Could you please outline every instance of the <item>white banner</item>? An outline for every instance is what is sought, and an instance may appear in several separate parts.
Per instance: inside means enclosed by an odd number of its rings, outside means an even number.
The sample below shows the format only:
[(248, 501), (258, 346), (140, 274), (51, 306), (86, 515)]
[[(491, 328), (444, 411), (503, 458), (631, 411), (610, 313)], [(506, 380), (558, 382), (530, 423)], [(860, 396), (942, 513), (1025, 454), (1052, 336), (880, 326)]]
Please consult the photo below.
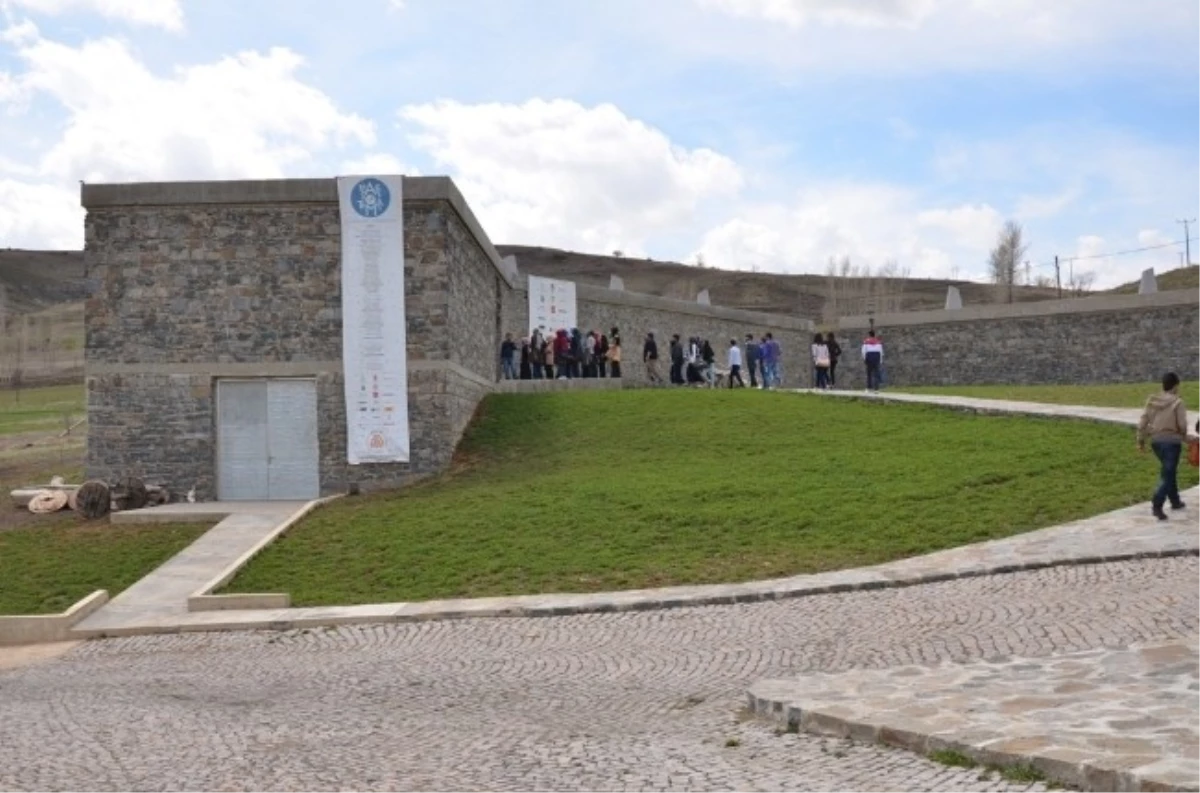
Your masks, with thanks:
[(343, 359), (347, 428), (347, 454), (349, 464), (409, 461), (410, 449), (407, 393), (405, 292), (404, 287), (404, 249), (401, 175), (400, 176), (338, 177), (338, 187), (342, 248), (341, 266)]
[(530, 275), (528, 279), (529, 311), (529, 333), (536, 329), (541, 331), (543, 335), (551, 335), (561, 329), (577, 328), (576, 297), (576, 286), (574, 282), (544, 278)]

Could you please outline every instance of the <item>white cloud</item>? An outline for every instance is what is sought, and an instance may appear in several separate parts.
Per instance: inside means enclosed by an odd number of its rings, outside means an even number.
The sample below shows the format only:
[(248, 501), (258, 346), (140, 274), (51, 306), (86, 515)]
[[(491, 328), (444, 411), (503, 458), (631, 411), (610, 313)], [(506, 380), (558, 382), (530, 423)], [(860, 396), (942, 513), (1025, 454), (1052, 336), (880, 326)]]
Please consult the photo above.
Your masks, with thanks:
[(857, 263), (877, 267), (893, 259), (919, 277), (939, 277), (981, 275), (987, 251), (1002, 220), (1000, 213), (989, 205), (925, 208), (916, 192), (889, 184), (830, 183), (802, 189), (791, 204), (774, 203), (743, 206), (735, 217), (705, 233), (699, 251), (710, 265), (734, 269), (756, 269), (767, 272), (822, 273), (830, 257), (848, 256)]
[(742, 173), (732, 160), (708, 149), (686, 149), (673, 144), (662, 132), (627, 116), (611, 104), (586, 107), (572, 101), (534, 99), (523, 104), (466, 105), (451, 101), (405, 107), (400, 113), (404, 124), (412, 129), (411, 142), (453, 176), (495, 241), (531, 241), (597, 252), (620, 249), (633, 256), (643, 252), (646, 239), (656, 232), (678, 230), (706, 199), (734, 196), (742, 184)]
[(32, 183), (0, 177), (0, 237), (5, 247), (23, 248), (76, 249), (81, 247), (83, 228), (83, 211), (79, 205), (79, 190), (43, 183)]
[(701, 6), (717, 10), (737, 17), (754, 18), (798, 28), (810, 24), (862, 26), (868, 27), (909, 26), (917, 24), (932, 11), (935, 5), (933, 0), (698, 0)]
[[(22, 219), (6, 223), (15, 236), (34, 244), (40, 232), (46, 244), (63, 245), (60, 221), (78, 211), (77, 181), (108, 181), (267, 178), (330, 173), (334, 168), (323, 159), (330, 150), (375, 144), (374, 123), (340, 110), (329, 96), (303, 82), (297, 75), (304, 61), (285, 48), (236, 54), (210, 63), (177, 68), (167, 76), (151, 72), (120, 40), (100, 39), (74, 47), (24, 32), (14, 43), (15, 56), (25, 69), (0, 82), (8, 101), (7, 133), (26, 127), (30, 142), (46, 132), (44, 121), (27, 117), (23, 104), (30, 98), (49, 99), (66, 113), (61, 132), (20, 161), (0, 160), (0, 179), (10, 178), (0, 196), (0, 215), (19, 214)], [(73, 248), (78, 246), (83, 226), (73, 220), (75, 231)]]
[(1072, 187), (1053, 193), (1022, 196), (1017, 203), (1015, 215), (1022, 220), (1032, 219), (1051, 218), (1058, 215), (1077, 200), (1083, 192), (1078, 188)]
[(408, 166), (392, 154), (376, 152), (366, 154), (360, 157), (343, 161), (340, 168), (340, 173), (345, 175), (396, 174), (411, 176), (419, 175), (419, 171), (412, 166)]
[(0, 4), (20, 8), (32, 13), (58, 16), (69, 13), (88, 12), (138, 25), (161, 28), (172, 31), (181, 31), (184, 26), (184, 15), (179, 0), (4, 0)]

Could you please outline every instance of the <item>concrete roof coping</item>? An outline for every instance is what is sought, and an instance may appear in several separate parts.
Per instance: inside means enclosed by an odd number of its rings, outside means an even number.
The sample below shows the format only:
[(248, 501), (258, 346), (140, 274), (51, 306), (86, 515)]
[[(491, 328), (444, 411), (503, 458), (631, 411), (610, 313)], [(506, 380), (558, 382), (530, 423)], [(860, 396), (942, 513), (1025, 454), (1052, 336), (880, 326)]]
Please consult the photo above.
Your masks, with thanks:
[[(1144, 309), (1200, 304), (1200, 292), (1194, 289), (1185, 289), (1145, 294), (1100, 295), (1088, 297), (1004, 304), (965, 305), (962, 309), (906, 312), (874, 315), (875, 326), (880, 328), (994, 319), (1001, 319)], [(839, 317), (838, 327), (846, 329), (864, 329), (869, 327), (870, 315)]]
[[(621, 290), (613, 290), (605, 287), (575, 282), (577, 300), (635, 307), (720, 319), (785, 330), (810, 331), (814, 328), (813, 322), (807, 318), (738, 309)], [(518, 279), (517, 289), (527, 291), (529, 274), (521, 273)]]
[[(130, 183), (116, 184), (81, 184), (81, 204), (86, 209), (128, 207), (310, 203), (326, 204), (338, 202), (336, 177), (315, 179), (246, 180), (220, 181)], [(452, 179), (446, 176), (403, 176), (403, 201), (441, 200), (450, 203), (476, 240), (497, 271), (511, 287), (515, 285), (511, 274)]]

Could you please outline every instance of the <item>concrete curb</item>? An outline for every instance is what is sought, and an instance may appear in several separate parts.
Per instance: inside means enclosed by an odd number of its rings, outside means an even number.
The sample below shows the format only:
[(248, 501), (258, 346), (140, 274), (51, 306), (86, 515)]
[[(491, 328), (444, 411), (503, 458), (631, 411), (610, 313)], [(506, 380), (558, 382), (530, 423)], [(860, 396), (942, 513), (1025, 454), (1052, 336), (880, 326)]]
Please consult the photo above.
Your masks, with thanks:
[(320, 507), (343, 496), (343, 493), (308, 502), (261, 539), (252, 547), (228, 565), (216, 576), (210, 580), (188, 597), (187, 608), (188, 612), (240, 609), (285, 608), (290, 607), (290, 595), (286, 593), (280, 594), (237, 594), (213, 595), (214, 591), (224, 586), (236, 576), (237, 572), (280, 536), (302, 519)]
[(97, 590), (80, 600), (65, 611), (56, 614), (38, 615), (0, 615), (0, 646), (8, 646), (66, 641), (71, 637), (70, 632), (73, 626), (104, 606), (110, 600), (107, 590)]

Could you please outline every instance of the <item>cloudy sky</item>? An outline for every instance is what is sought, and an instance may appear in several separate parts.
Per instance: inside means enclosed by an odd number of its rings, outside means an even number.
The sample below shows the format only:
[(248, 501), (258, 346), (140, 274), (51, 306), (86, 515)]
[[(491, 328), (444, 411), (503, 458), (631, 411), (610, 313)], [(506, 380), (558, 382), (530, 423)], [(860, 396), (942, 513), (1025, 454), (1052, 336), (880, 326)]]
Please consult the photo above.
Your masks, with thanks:
[[(399, 0), (366, 0), (336, 5), (324, 0), (0, 0), (0, 247), (79, 248), (83, 242), (78, 182), (303, 177), (375, 172), (453, 176), (494, 241), (684, 260), (700, 255), (712, 266), (786, 272), (820, 272), (832, 255), (875, 266), (894, 258), (916, 276), (981, 278), (998, 228), (1011, 217), (1027, 228), (1033, 274), (1051, 274), (1053, 256), (1087, 256), (1182, 241), (1180, 219), (1197, 217), (1200, 183), (1199, 14), (1195, 0)], [(1133, 279), (1143, 267), (1179, 267), (1181, 246), (1167, 245), (1142, 253), (1074, 262), (1104, 285)]]

